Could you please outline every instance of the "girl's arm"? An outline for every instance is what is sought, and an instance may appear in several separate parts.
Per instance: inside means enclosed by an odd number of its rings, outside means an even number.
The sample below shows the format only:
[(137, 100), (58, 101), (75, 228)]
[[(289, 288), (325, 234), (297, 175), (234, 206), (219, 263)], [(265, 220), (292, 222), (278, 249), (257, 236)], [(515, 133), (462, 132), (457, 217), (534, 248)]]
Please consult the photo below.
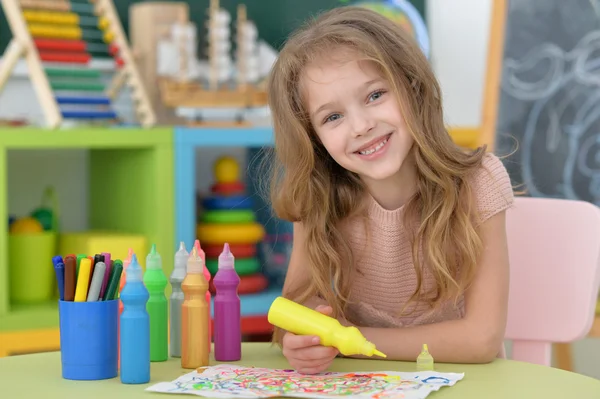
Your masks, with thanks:
[(391, 360), (415, 361), (424, 343), (428, 344), (428, 348), (435, 361), (457, 363), (484, 363), (492, 361), (497, 356), (503, 342), (507, 315), (507, 307), (509, 287), (509, 264), (505, 222), (505, 212), (500, 212), (481, 225), (481, 236), (484, 248), (479, 269), (471, 286), (465, 293), (465, 317), (461, 319), (403, 328), (380, 328), (358, 327), (366, 338), (370, 341)]

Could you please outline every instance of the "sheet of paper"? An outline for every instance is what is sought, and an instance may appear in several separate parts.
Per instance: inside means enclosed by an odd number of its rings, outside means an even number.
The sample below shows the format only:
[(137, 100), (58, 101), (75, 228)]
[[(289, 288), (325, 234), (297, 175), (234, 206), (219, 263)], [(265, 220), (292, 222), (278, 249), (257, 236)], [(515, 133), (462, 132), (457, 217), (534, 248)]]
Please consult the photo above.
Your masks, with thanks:
[(178, 394), (191, 394), (214, 398), (266, 398), (280, 396), (303, 398), (330, 398), (343, 397), (349, 399), (391, 399), (395, 398), (410, 399), (422, 399), (427, 397), (430, 393), (453, 385), (464, 377), (464, 373), (412, 372), (373, 371), (363, 372), (328, 372), (317, 375), (306, 375), (287, 370), (247, 367), (225, 364), (220, 364), (188, 373), (171, 382), (162, 382), (145, 389), (148, 391)]

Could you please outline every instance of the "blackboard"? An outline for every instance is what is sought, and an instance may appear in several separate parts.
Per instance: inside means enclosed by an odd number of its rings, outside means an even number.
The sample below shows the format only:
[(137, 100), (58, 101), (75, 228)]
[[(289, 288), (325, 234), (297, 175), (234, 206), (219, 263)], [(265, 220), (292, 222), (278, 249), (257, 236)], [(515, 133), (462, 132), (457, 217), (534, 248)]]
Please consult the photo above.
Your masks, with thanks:
[[(247, 7), (248, 18), (254, 21), (257, 25), (260, 37), (276, 49), (280, 46), (287, 35), (309, 17), (323, 10), (331, 9), (347, 3), (339, 0), (220, 0), (220, 6), (233, 13), (239, 3), (244, 3)], [(190, 12), (190, 18), (199, 26), (204, 26), (210, 0), (188, 0)], [(126, 33), (128, 33), (128, 11), (130, 6), (135, 3), (141, 2), (141, 0), (113, 0), (118, 12)], [(9, 29), (2, 11), (0, 9), (0, 53), (3, 53), (12, 35)], [(410, 3), (414, 5), (425, 20), (425, 0), (411, 0)]]
[(514, 184), (531, 196), (585, 200), (600, 205), (600, 2), (592, 0), (509, 0), (507, 4), (498, 103), (498, 110), (495, 135), (495, 154), (504, 155), (517, 150), (504, 161)]

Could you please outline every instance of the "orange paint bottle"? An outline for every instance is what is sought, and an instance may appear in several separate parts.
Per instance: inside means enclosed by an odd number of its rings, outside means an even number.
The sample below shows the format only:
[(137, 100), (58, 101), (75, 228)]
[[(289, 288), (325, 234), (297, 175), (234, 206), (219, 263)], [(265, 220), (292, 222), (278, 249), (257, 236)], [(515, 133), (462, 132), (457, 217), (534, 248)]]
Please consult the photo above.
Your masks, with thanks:
[(198, 253), (197, 248), (193, 247), (187, 262), (187, 274), (182, 283), (182, 290), (184, 294), (184, 301), (182, 305), (182, 312), (181, 316), (182, 320), (181, 332), (182, 336), (181, 357), (181, 364), (182, 368), (191, 369), (209, 365), (209, 350), (208, 341), (209, 337), (208, 308), (205, 295), (208, 290), (208, 282), (205, 277), (203, 272), (204, 262)]
[[(123, 268), (120, 280), (119, 289), (119, 295), (121, 291), (122, 291), (126, 281), (126, 277), (127, 269), (131, 261), (133, 253), (133, 249), (129, 247), (128, 252), (128, 256), (123, 262)], [(123, 311), (124, 306), (121, 300), (119, 298), (119, 321), (121, 315)], [(118, 345), (120, 349), (120, 325), (119, 326)], [(118, 366), (120, 369), (120, 350), (118, 352)], [(121, 260), (116, 260), (119, 261)]]

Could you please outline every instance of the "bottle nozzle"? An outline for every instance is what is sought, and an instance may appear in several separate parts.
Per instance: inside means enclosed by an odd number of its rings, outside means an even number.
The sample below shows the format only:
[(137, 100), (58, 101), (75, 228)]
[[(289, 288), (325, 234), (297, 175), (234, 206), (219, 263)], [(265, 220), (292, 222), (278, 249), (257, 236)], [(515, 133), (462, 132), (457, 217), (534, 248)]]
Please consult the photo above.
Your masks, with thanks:
[(229, 244), (225, 242), (224, 247), (222, 252), (219, 256), (218, 261), (218, 268), (221, 269), (234, 269), (234, 265), (235, 259), (233, 255), (230, 250)]
[(197, 250), (197, 254), (201, 257), (204, 262), (205, 260), (205, 252), (202, 250), (199, 239), (196, 239), (194, 243), (194, 246)]
[(133, 249), (131, 248), (128, 249), (128, 254), (127, 258), (123, 261), (123, 266), (124, 270), (127, 269), (130, 264), (132, 260), (132, 256), (134, 255)]
[(179, 251), (183, 251), (187, 252), (185, 245), (186, 244), (182, 241), (181, 240), (179, 247)]
[(127, 272), (126, 276), (126, 280), (127, 282), (138, 281), (142, 280), (142, 269), (137, 260), (137, 257), (135, 253), (132, 253), (131, 258)]
[(192, 250), (188, 259), (187, 266), (187, 272), (190, 273), (203, 273), (203, 259), (199, 256), (198, 251), (196, 246), (195, 245), (192, 249)]
[(376, 355), (380, 357), (386, 358), (387, 356), (383, 353), (376, 349), (372, 352)]
[(157, 252), (156, 248), (156, 244), (152, 244), (151, 250), (146, 259), (146, 269), (162, 269), (162, 260), (159, 253)]

